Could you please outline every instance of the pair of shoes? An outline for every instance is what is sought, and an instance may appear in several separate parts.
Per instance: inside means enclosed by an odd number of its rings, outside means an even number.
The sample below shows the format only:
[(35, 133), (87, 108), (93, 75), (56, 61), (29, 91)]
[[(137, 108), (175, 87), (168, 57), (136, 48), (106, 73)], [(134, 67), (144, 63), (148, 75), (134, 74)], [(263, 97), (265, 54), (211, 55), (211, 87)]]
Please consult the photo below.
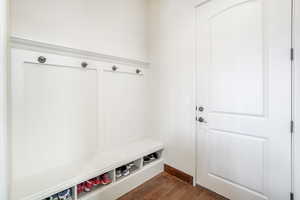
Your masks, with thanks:
[(158, 157), (157, 153), (153, 153), (151, 154), (146, 156), (145, 155), (143, 159), (144, 163), (149, 163), (157, 159), (158, 159)]
[(84, 190), (84, 183), (81, 183), (77, 185), (77, 193), (78, 195), (82, 193)]
[(78, 195), (83, 192), (90, 192), (93, 188), (93, 187), (103, 184), (101, 185), (106, 185), (112, 182), (111, 178), (110, 177), (109, 173), (106, 173), (98, 177), (93, 178), (89, 180), (77, 185), (77, 193)]
[(72, 193), (71, 189), (66, 189), (68, 190), (65, 190), (56, 194), (51, 196), (52, 197), (50, 197), (45, 200), (72, 200)]
[(83, 182), (85, 183), (81, 183), (77, 185), (77, 193), (78, 195), (82, 193), (83, 192), (90, 192), (94, 186), (93, 182), (90, 180), (88, 181)]
[(133, 172), (138, 169), (138, 166), (133, 162), (132, 162), (127, 165), (129, 169), (130, 173)]
[(89, 180), (85, 182), (84, 183), (84, 188), (83, 188), (85, 192), (90, 192), (94, 186), (95, 186), (93, 181), (91, 180), (93, 179)]
[(130, 166), (128, 165), (127, 164), (122, 172), (123, 177), (124, 176), (128, 176), (130, 173)]
[(123, 176), (127, 176), (138, 167), (133, 163), (135, 162), (132, 162), (128, 164), (120, 167), (116, 169), (116, 178), (119, 178)]
[(116, 169), (116, 177), (117, 179), (123, 176), (122, 172), (127, 169), (125, 167), (125, 170), (123, 166)]
[(86, 183), (86, 187), (85, 187), (88, 193), (94, 186), (96, 186), (102, 184), (102, 185), (106, 185), (112, 182), (112, 181), (110, 177), (109, 173), (106, 173), (104, 174), (89, 180), (84, 183)]
[(94, 178), (89, 180), (93, 186), (98, 186), (96, 185), (102, 184), (102, 179), (100, 177), (96, 177)]
[(59, 193), (58, 194), (58, 199), (61, 200), (72, 200), (72, 193), (71, 189), (68, 189)]
[(109, 184), (113, 181), (112, 180), (110, 177), (109, 173), (106, 173), (100, 176), (100, 177), (102, 181), (102, 184), (105, 185)]
[(106, 174), (103, 174), (97, 177), (90, 180), (88, 181), (91, 181), (93, 185), (94, 186), (101, 185), (99, 184), (106, 185), (112, 182), (111, 178), (110, 177), (109, 173), (104, 173)]
[(94, 186), (94, 184), (91, 180), (87, 180), (89, 181), (86, 181), (77, 185), (77, 193), (78, 195), (82, 193), (83, 192), (90, 192)]
[(122, 166), (116, 169), (116, 178), (119, 178), (123, 176), (128, 176), (130, 173), (129, 166), (125, 165), (123, 166)]

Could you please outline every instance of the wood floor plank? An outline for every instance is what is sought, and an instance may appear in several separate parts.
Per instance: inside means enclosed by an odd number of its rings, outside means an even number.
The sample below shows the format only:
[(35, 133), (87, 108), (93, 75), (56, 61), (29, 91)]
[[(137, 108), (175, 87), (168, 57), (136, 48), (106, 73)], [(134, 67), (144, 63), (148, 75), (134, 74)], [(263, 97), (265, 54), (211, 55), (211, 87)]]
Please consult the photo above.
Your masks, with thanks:
[(126, 194), (117, 200), (229, 200), (221, 196), (204, 188), (200, 187), (194, 187), (179, 179), (165, 172), (163, 172), (130, 192)]

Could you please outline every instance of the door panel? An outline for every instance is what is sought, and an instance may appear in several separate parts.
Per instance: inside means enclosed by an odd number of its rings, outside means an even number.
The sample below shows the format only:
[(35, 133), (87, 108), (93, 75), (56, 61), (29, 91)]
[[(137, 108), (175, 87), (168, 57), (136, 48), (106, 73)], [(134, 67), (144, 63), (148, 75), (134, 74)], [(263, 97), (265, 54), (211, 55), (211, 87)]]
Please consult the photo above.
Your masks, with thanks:
[[(261, 5), (260, 1), (251, 1), (243, 4), (239, 4), (224, 10), (208, 19), (210, 27), (209, 34), (211, 44), (210, 61), (211, 62), (210, 75), (214, 77), (210, 81), (210, 98), (212, 111), (217, 112), (252, 115), (263, 115), (263, 92), (264, 86), (263, 82), (264, 78), (263, 47), (263, 33)], [(226, 48), (222, 47), (230, 47), (230, 51)]]
[[(258, 138), (222, 131), (211, 131), (209, 135), (209, 142), (210, 146), (209, 151), (211, 154), (209, 158), (209, 174), (232, 182), (237, 183), (245, 187), (259, 192), (263, 192), (263, 176), (264, 158), (263, 154), (265, 140)], [(245, 172), (243, 169), (247, 169), (247, 175)]]
[(196, 113), (205, 120), (197, 125), (197, 156), (198, 160), (197, 173), (197, 183), (233, 200), (259, 200), (266, 199), (277, 200), (288, 199), (291, 187), (290, 166), (290, 135), (289, 131), (291, 98), (290, 89), (291, 76), (289, 55), (290, 43), (290, 1), (250, 0), (211, 0), (197, 7), (197, 104), (204, 107), (204, 111)]

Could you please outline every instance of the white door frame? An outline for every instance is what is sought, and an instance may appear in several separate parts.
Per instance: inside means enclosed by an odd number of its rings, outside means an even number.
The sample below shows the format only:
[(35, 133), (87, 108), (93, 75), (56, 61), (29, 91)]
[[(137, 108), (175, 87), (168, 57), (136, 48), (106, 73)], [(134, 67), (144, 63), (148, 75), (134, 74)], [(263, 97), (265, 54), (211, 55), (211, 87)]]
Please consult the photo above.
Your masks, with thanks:
[(0, 178), (0, 199), (8, 200), (8, 163), (7, 134), (7, 76), (8, 54), (8, 0), (1, 0), (0, 3)]
[(299, 133), (300, 133), (299, 129), (300, 115), (300, 106), (299, 102), (300, 98), (300, 62), (299, 57), (300, 59), (300, 53), (298, 50), (300, 47), (300, 0), (292, 0), (294, 5), (293, 13), (294, 11), (293, 20), (293, 38), (292, 45), (294, 49), (295, 54), (294, 55), (294, 60), (292, 64), (293, 74), (293, 106), (292, 110), (294, 123), (295, 125), (293, 137), (293, 152), (292, 159), (293, 157), (292, 182), (292, 189), (294, 193), (294, 199), (296, 200), (300, 199), (300, 160), (299, 156), (300, 152), (300, 137)]

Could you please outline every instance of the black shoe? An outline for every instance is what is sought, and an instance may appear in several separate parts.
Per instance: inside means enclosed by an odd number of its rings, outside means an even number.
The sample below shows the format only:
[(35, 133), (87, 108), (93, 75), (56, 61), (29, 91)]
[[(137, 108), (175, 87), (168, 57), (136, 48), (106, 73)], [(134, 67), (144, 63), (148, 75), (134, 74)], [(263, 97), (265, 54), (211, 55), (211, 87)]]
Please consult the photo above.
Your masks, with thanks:
[(151, 160), (149, 156), (146, 156), (143, 158), (144, 162), (144, 163), (148, 163), (152, 161)]

